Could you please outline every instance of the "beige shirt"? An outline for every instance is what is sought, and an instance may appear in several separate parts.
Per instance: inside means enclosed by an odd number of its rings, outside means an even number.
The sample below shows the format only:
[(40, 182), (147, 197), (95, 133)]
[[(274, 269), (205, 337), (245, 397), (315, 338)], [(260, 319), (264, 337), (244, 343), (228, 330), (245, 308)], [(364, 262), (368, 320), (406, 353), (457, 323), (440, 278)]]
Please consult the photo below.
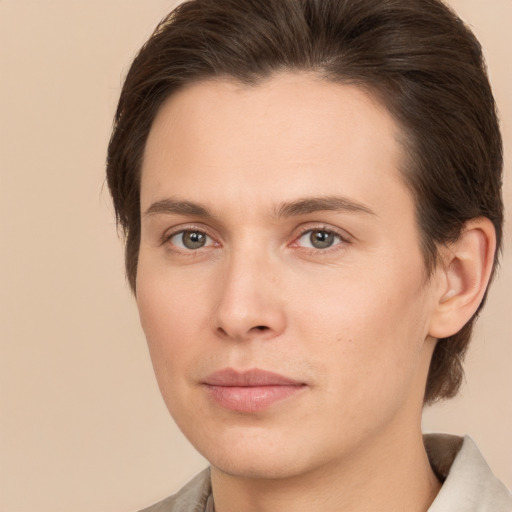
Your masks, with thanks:
[[(443, 484), (439, 494), (427, 512), (512, 512), (512, 496), (506, 488), (492, 473), (472, 439), (467, 436), (463, 438), (444, 434), (426, 434), (424, 438), (426, 450), (433, 469)], [(176, 494), (140, 512), (214, 512), (209, 469), (205, 469)]]

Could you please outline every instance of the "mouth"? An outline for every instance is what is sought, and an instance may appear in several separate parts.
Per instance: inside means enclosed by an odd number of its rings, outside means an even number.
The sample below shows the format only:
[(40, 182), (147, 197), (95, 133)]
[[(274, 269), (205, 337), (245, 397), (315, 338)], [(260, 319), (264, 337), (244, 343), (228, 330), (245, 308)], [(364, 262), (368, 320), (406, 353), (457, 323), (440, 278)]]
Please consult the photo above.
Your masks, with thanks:
[(220, 406), (230, 410), (249, 413), (262, 411), (269, 408), (277, 403), (295, 396), (307, 387), (305, 383), (268, 371), (257, 369), (240, 372), (230, 368), (226, 368), (208, 376), (203, 383), (210, 397)]

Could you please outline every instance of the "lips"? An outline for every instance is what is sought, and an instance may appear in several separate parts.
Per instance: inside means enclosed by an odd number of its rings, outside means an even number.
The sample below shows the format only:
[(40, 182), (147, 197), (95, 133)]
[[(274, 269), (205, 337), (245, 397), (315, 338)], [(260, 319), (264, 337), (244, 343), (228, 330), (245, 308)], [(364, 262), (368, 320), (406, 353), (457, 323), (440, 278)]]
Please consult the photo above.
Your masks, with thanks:
[(277, 403), (290, 398), (307, 388), (305, 383), (271, 372), (258, 369), (253, 369), (243, 372), (239, 372), (229, 368), (210, 374), (204, 381), (204, 385), (210, 397), (220, 406), (227, 409), (240, 412), (258, 412), (269, 408)]

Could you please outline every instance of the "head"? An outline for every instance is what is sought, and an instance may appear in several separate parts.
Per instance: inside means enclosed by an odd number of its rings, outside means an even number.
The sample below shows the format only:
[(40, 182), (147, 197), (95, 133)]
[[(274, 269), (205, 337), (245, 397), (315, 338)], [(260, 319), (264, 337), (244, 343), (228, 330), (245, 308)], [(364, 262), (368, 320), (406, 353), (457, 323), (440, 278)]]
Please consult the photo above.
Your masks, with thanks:
[[(126, 236), (126, 271), (131, 288), (135, 291), (141, 238), (141, 175), (147, 141), (155, 120), (168, 100), (188, 89), (213, 79), (230, 80), (247, 88), (257, 88), (281, 73), (303, 73), (327, 83), (355, 87), (384, 108), (398, 127), (397, 139), (401, 148), (400, 175), (413, 201), (420, 248), (427, 280), (439, 263), (442, 249), (459, 239), (467, 224), (478, 218), (488, 218), (494, 228), (498, 249), (501, 243), (503, 210), (501, 194), (502, 148), (494, 101), (487, 77), (479, 43), (457, 16), (438, 0), (391, 0), (384, 2), (372, 0), (196, 0), (184, 3), (163, 20), (133, 62), (122, 90), (108, 153), (107, 174), (118, 220)], [(424, 398), (425, 403), (454, 396), (459, 389), (462, 377), (462, 360), (470, 339), (473, 322), (484, 300), (476, 312), (458, 332), (438, 340), (432, 356)]]

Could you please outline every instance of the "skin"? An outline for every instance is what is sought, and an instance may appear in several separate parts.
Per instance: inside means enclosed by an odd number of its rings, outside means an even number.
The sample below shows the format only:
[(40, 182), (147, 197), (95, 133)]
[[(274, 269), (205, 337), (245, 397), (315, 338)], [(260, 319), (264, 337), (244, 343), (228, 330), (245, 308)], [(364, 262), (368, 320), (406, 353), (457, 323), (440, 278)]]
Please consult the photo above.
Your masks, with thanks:
[[(194, 446), (210, 461), (216, 512), (292, 510), (296, 511), (427, 510), (440, 488), (423, 449), (420, 422), (426, 378), (436, 335), (446, 335), (447, 312), (440, 316), (439, 303), (446, 309), (458, 290), (449, 290), (452, 280), (440, 269), (427, 279), (420, 247), (413, 200), (399, 173), (403, 155), (399, 140), (400, 131), (390, 114), (365, 92), (355, 87), (325, 82), (312, 75), (282, 73), (252, 88), (227, 79), (197, 83), (176, 93), (160, 108), (147, 142), (141, 174), (141, 240), (137, 280), (137, 302), (159, 386), (170, 413)], [(202, 384), (207, 376), (226, 367), (242, 371), (258, 367), (303, 382), (301, 391), (258, 412), (237, 412), (218, 405)], [(183, 245), (183, 232), (205, 234), (205, 246), (193, 250)], [(314, 248), (310, 231), (332, 236), (331, 247)], [(339, 198), (323, 204), (318, 199)]]

